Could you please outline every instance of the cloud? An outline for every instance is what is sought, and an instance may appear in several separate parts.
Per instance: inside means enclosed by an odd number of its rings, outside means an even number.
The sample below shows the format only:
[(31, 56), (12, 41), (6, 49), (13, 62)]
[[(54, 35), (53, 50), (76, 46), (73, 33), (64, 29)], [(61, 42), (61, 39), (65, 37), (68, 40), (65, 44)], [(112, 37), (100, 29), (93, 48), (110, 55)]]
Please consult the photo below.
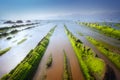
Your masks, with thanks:
[(36, 18), (43, 19), (47, 18), (46, 19), (50, 17), (60, 16), (75, 15), (75, 14), (78, 15), (78, 14), (82, 16), (89, 16), (93, 15), (91, 16), (98, 15), (96, 16), (100, 15), (113, 14), (113, 15), (120, 11), (119, 8), (120, 10), (120, 5), (117, 4), (120, 2), (120, 1), (116, 0), (118, 1), (108, 0), (98, 0), (100, 1), (96, 0), (0, 0), (0, 18), (8, 18), (12, 19), (19, 18), (26, 19), (24, 18), (29, 19), (29, 18), (31, 19)]

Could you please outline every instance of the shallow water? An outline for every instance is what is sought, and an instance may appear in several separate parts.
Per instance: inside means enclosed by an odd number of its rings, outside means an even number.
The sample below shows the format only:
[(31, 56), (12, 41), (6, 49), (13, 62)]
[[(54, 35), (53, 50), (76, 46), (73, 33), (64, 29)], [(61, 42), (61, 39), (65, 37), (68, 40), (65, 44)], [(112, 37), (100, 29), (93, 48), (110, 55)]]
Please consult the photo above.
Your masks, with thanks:
[[(84, 42), (85, 42), (85, 39), (78, 34), (78, 32), (84, 33), (82, 34), (86, 36), (91, 36), (95, 38), (96, 39), (103, 41), (109, 44), (120, 48), (120, 41), (117, 40), (103, 35), (86, 27), (82, 26), (81, 26), (77, 24), (73, 21), (43, 21), (43, 23), (39, 23), (42, 25), (37, 25), (37, 27), (21, 31), (13, 35), (8, 35), (12, 37), (13, 38), (9, 40), (5, 39), (8, 37), (1, 38), (0, 41), (0, 49), (3, 49), (8, 47), (12, 47), (11, 50), (4, 54), (5, 55), (0, 56), (0, 77), (1, 77), (5, 74), (10, 72), (18, 63), (20, 63), (28, 53), (30, 50), (34, 48), (43, 37), (47, 34), (50, 29), (56, 25), (58, 26), (55, 30), (55, 31), (51, 37), (49, 45), (41, 61), (36, 74), (34, 78), (34, 80), (38, 80), (42, 78), (45, 75), (43, 74), (47, 75), (47, 78), (45, 79), (58, 80), (62, 80), (63, 72), (63, 59), (64, 55), (63, 50), (65, 50), (68, 58), (70, 62), (71, 72), (72, 70), (72, 75), (74, 80), (79, 79), (83, 80), (83, 76), (81, 70), (74, 52), (70, 43), (64, 31), (64, 24), (66, 24), (68, 28), (73, 34), (79, 38)], [(51, 67), (48, 69), (45, 68), (46, 62), (50, 54), (52, 54), (53, 58), (53, 62)], [(28, 39), (24, 42), (18, 45), (17, 43), (23, 39), (25, 38)]]
[[(56, 23), (58, 26), (55, 30), (55, 31), (52, 36), (50, 40), (50, 43), (40, 63), (37, 71), (33, 79), (34, 80), (41, 80), (39, 79), (43, 80), (44, 76), (46, 76), (46, 80), (62, 80), (63, 78), (63, 72), (64, 72), (63, 70), (64, 60), (63, 56), (64, 58), (64, 54), (63, 50), (65, 50), (67, 56), (70, 62), (71, 71), (73, 80), (84, 80), (83, 77), (82, 73), (80, 69), (80, 67), (74, 52), (72, 47), (68, 39), (66, 34), (65, 33), (64, 28), (64, 24), (58, 22)], [(48, 58), (50, 54), (52, 54), (53, 60), (52, 66), (50, 68), (46, 69), (46, 63)]]
[[(116, 78), (116, 80), (119, 80), (120, 78), (119, 73), (120, 75), (120, 71), (115, 67), (111, 61), (107, 59), (108, 58), (104, 56), (96, 47), (86, 40), (85, 36), (81, 36), (75, 32), (79, 30), (80, 30), (81, 34), (82, 33), (87, 33), (82, 35), (87, 35), (88, 37), (88, 35), (93, 37), (99, 40), (101, 39), (102, 41), (105, 37), (105, 36), (101, 38), (101, 36), (99, 39), (99, 36), (98, 37), (94, 37), (96, 36), (100, 34), (99, 33), (96, 35), (97, 34), (92, 34), (95, 36), (90, 35), (92, 32), (90, 33), (90, 31), (88, 30), (85, 29), (87, 28), (81, 28), (81, 30), (77, 28), (75, 29), (77, 30), (73, 29), (69, 30), (79, 39), (87, 46), (90, 46), (88, 47), (92, 48), (92, 50), (96, 53), (98, 57), (104, 60), (106, 64), (110, 66), (113, 70), (115, 74)], [(115, 45), (114, 40), (115, 39), (111, 40), (110, 41), (114, 41), (113, 42)], [(118, 45), (120, 44), (114, 46), (116, 46), (120, 47)], [(88, 32), (89, 34), (87, 34)], [(111, 43), (109, 41), (108, 42)], [(72, 25), (73, 25), (73, 24), (72, 23)], [(75, 25), (74, 24), (74, 26), (75, 26)], [(81, 25), (81, 27), (82, 27), (82, 26)], [(69, 29), (70, 29), (70, 28), (69, 27)], [(86, 32), (84, 32), (84, 31), (85, 31)], [(116, 41), (117, 40), (115, 40), (115, 41)]]
[[(11, 50), (4, 54), (5, 55), (0, 56), (0, 66), (1, 64), (0, 69), (0, 77), (5, 74), (9, 72), (13, 69), (14, 69), (15, 66), (19, 63), (20, 63), (20, 61), (24, 59), (24, 58), (28, 53), (29, 51), (35, 47), (38, 43), (48, 32), (52, 27), (53, 27), (55, 26), (51, 23), (49, 24), (48, 24), (34, 28), (27, 30), (22, 31), (14, 35), (14, 38), (10, 39), (12, 40), (7, 40), (4, 38), (0, 40), (0, 47), (3, 48), (10, 47), (10, 46), (12, 47)], [(25, 38), (26, 38), (28, 39), (24, 42), (18, 45), (17, 43), (21, 40)], [(16, 39), (17, 41), (13, 43), (13, 41), (15, 41)]]
[(67, 27), (69, 27), (70, 31), (73, 31), (71, 32), (75, 34), (73, 35), (78, 35), (78, 32), (80, 32), (85, 36), (90, 36), (98, 40), (100, 40), (105, 42), (113, 46), (115, 46), (119, 48), (120, 48), (120, 41), (112, 38), (110, 37), (108, 37), (95, 31), (94, 31), (91, 29), (84, 26), (81, 26), (75, 23), (76, 22), (72, 22), (70, 23), (66, 23)]

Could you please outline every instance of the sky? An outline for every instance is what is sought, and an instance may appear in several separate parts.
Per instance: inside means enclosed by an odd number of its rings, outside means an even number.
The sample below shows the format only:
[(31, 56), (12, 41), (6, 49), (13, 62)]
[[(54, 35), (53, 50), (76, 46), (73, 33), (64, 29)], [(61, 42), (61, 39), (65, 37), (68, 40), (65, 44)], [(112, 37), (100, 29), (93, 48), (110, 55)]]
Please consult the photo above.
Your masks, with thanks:
[(85, 17), (94, 16), (98, 17), (103, 16), (110, 16), (112, 15), (117, 16), (115, 15), (119, 16), (120, 12), (120, 4), (119, 6), (120, 0), (0, 0), (0, 19), (43, 19), (60, 18), (58, 17), (64, 18), (68, 18), (70, 16), (75, 16), (76, 18), (76, 14), (78, 16), (87, 16)]

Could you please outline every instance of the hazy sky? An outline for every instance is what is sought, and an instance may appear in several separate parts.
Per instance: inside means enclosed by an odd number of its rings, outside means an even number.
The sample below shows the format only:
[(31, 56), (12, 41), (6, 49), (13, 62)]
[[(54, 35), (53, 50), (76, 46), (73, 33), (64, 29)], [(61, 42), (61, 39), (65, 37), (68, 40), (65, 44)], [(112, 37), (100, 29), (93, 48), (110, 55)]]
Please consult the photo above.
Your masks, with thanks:
[(115, 14), (115, 15), (120, 13), (120, 0), (0, 0), (0, 18), (3, 19), (14, 19), (18, 18), (23, 19), (33, 19), (38, 18), (42, 19), (50, 17), (62, 16), (69, 15), (73, 15), (75, 14), (83, 16), (96, 15), (111, 14)]

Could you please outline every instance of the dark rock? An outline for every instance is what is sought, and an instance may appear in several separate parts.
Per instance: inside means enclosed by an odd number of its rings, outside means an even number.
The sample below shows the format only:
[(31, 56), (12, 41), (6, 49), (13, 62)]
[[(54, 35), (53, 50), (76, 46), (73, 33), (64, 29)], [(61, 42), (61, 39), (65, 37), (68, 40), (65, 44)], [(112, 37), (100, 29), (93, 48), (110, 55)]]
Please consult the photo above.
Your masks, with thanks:
[(11, 24), (16, 23), (10, 20), (7, 21), (3, 23), (6, 24)]
[(16, 23), (23, 23), (23, 21), (21, 20), (17, 20)]
[(19, 30), (14, 30), (9, 33), (13, 34), (19, 32), (17, 31)]
[(9, 40), (13, 37), (7, 37), (7, 40)]
[(25, 21), (28, 22), (32, 22), (29, 20)]
[(107, 65), (107, 70), (105, 76), (103, 80), (116, 80), (116, 78), (115, 74), (113, 70), (110, 66)]

